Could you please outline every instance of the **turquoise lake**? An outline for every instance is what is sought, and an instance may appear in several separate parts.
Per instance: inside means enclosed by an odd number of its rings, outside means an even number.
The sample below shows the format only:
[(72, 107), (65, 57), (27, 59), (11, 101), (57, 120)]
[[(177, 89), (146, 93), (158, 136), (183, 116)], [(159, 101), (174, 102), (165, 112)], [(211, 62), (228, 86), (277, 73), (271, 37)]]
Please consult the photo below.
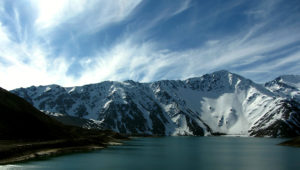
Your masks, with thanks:
[(112, 146), (105, 149), (84, 153), (73, 154), (50, 158), (45, 160), (27, 162), (19, 164), (0, 167), (6, 169), (65, 169), (72, 169), (123, 170), (163, 170), (167, 169), (176, 170), (255, 170), (293, 170), (300, 169), (300, 148), (296, 148), (276, 145), (285, 139), (259, 138), (235, 137), (162, 137), (160, 138), (136, 138), (129, 141), (125, 141), (123, 146)]

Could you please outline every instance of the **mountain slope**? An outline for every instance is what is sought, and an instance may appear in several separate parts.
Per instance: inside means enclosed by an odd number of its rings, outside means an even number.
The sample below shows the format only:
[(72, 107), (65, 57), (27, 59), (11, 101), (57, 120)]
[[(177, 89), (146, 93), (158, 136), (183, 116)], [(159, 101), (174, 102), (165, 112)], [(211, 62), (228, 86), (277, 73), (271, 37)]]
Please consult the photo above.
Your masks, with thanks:
[(268, 82), (265, 84), (265, 87), (271, 91), (279, 96), (291, 99), (297, 101), (299, 104), (300, 102), (300, 75), (285, 75), (283, 76), (277, 77), (275, 80)]
[(13, 139), (20, 139), (24, 140), (29, 139), (56, 139), (68, 135), (63, 129), (64, 126), (39, 111), (28, 103), (23, 99), (10, 93), (4, 89), (0, 88), (0, 111), (1, 109), (0, 118), (0, 139), (6, 139), (4, 140)]
[(67, 126), (62, 124), (45, 114), (35, 108), (23, 99), (1, 88), (0, 89), (0, 165), (5, 164), (39, 158), (43, 158), (57, 155), (82, 151), (87, 151), (102, 148), (106, 146), (111, 142), (119, 142), (120, 139), (124, 139), (124, 137), (111, 131), (90, 130), (72, 126)]
[[(89, 120), (83, 120), (77, 119), (72, 121), (69, 125), (75, 125), (75, 121), (81, 122), (82, 121), (86, 129), (80, 128), (73, 126), (67, 126), (63, 124), (51, 117), (40, 111), (35, 108), (25, 100), (9, 92), (4, 89), (0, 88), (0, 140), (29, 140), (33, 141), (65, 139), (71, 140), (78, 139), (84, 140), (96, 137), (98, 141), (106, 141), (113, 138), (112, 136), (117, 136), (119, 135), (110, 131), (88, 130), (92, 128), (90, 127), (96, 126), (97, 122)], [(64, 118), (62, 119), (66, 120), (69, 118)]]
[(43, 111), (44, 113), (58, 121), (65, 125), (67, 125), (79, 127), (86, 129), (96, 129), (100, 130), (104, 127), (101, 126), (101, 124), (103, 122), (95, 120), (91, 119), (86, 119), (78, 117), (72, 116), (66, 114), (54, 113), (46, 111)]
[(192, 78), (182, 81), (166, 80), (149, 83), (140, 83), (132, 81), (116, 82), (108, 81), (96, 84), (92, 84), (79, 87), (72, 87), (66, 88), (56, 85), (43, 86), (15, 89), (12, 92), (22, 97), (33, 104), (37, 109), (53, 112), (57, 112), (74, 116), (96, 119), (102, 122), (101, 125), (103, 129), (111, 129), (117, 132), (128, 133), (140, 133), (162, 135), (208, 135), (214, 133), (222, 133), (240, 135), (263, 136), (294, 136), (300, 134), (299, 105), (291, 99), (289, 100), (284, 96), (279, 95), (272, 91), (241, 76), (223, 70), (213, 73), (204, 75), (200, 77)]

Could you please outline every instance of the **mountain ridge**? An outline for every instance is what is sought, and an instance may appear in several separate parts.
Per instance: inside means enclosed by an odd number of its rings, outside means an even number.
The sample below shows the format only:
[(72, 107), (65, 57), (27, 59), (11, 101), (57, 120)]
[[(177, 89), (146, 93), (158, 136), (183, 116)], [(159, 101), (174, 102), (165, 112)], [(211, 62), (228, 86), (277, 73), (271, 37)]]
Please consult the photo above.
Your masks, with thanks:
[[(98, 83), (72, 87), (63, 87), (56, 85), (21, 88), (12, 90), (12, 92), (32, 103), (37, 109), (66, 114), (73, 116), (95, 119), (103, 122), (101, 127), (123, 133), (142, 133), (160, 135), (207, 135), (215, 133), (238, 134), (242, 135), (283, 137), (299, 135), (300, 119), (298, 118), (299, 112), (297, 101), (288, 94), (284, 95), (280, 94), (274, 90), (273, 86), (277, 86), (276, 82), (271, 82), (261, 85), (239, 75), (225, 70), (223, 70), (197, 77), (184, 80), (162, 80), (150, 83), (142, 83), (129, 80), (123, 82), (111, 81), (106, 81)], [(268, 130), (268, 127), (278, 127)], [(296, 88), (296, 93), (300, 92)]]

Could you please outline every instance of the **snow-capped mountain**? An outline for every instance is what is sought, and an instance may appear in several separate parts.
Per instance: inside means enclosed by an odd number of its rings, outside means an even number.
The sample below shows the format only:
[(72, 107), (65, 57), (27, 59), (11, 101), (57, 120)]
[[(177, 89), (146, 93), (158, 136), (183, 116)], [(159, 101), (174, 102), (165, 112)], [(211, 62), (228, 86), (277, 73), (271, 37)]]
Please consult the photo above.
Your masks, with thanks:
[(299, 103), (286, 95), (281, 95), (272, 90), (273, 86), (266, 84), (266, 87), (255, 83), (250, 80), (236, 74), (224, 70), (185, 80), (166, 80), (149, 83), (142, 83), (131, 81), (117, 82), (109, 81), (77, 87), (63, 87), (56, 85), (43, 86), (15, 89), (12, 92), (22, 97), (34, 105), (38, 109), (81, 117), (100, 120), (102, 128), (109, 129), (123, 133), (145, 134), (168, 135), (208, 135), (216, 133), (223, 133), (235, 135), (240, 135), (284, 137), (300, 135), (300, 114)]
[(265, 86), (271, 91), (280, 96), (298, 101), (299, 104), (300, 102), (300, 75), (283, 75), (285, 76), (281, 76), (272, 81), (266, 83)]
[(87, 129), (96, 129), (100, 130), (103, 129), (101, 125), (102, 123), (102, 122), (97, 120), (91, 119), (87, 119), (79, 117), (67, 115), (67, 114), (56, 113), (47, 111), (41, 111), (43, 112), (47, 115), (66, 125), (68, 125), (75, 126)]

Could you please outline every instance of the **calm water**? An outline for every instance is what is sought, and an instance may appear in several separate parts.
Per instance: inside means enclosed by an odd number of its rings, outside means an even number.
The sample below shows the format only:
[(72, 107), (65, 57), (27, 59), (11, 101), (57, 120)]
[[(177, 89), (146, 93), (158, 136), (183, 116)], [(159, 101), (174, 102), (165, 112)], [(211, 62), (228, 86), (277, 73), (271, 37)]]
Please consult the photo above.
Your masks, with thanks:
[(276, 144), (282, 142), (282, 139), (256, 138), (230, 137), (166, 137), (162, 138), (139, 138), (128, 141), (122, 146), (115, 146), (102, 150), (91, 152), (62, 156), (40, 161), (34, 161), (10, 166), (11, 169), (92, 169), (115, 170), (148, 170), (159, 170), (170, 169), (175, 170), (179, 169), (188, 170), (195, 170), (197, 169), (210, 170), (282, 170), (286, 169), (289, 170), (300, 169), (300, 148), (277, 146)]

